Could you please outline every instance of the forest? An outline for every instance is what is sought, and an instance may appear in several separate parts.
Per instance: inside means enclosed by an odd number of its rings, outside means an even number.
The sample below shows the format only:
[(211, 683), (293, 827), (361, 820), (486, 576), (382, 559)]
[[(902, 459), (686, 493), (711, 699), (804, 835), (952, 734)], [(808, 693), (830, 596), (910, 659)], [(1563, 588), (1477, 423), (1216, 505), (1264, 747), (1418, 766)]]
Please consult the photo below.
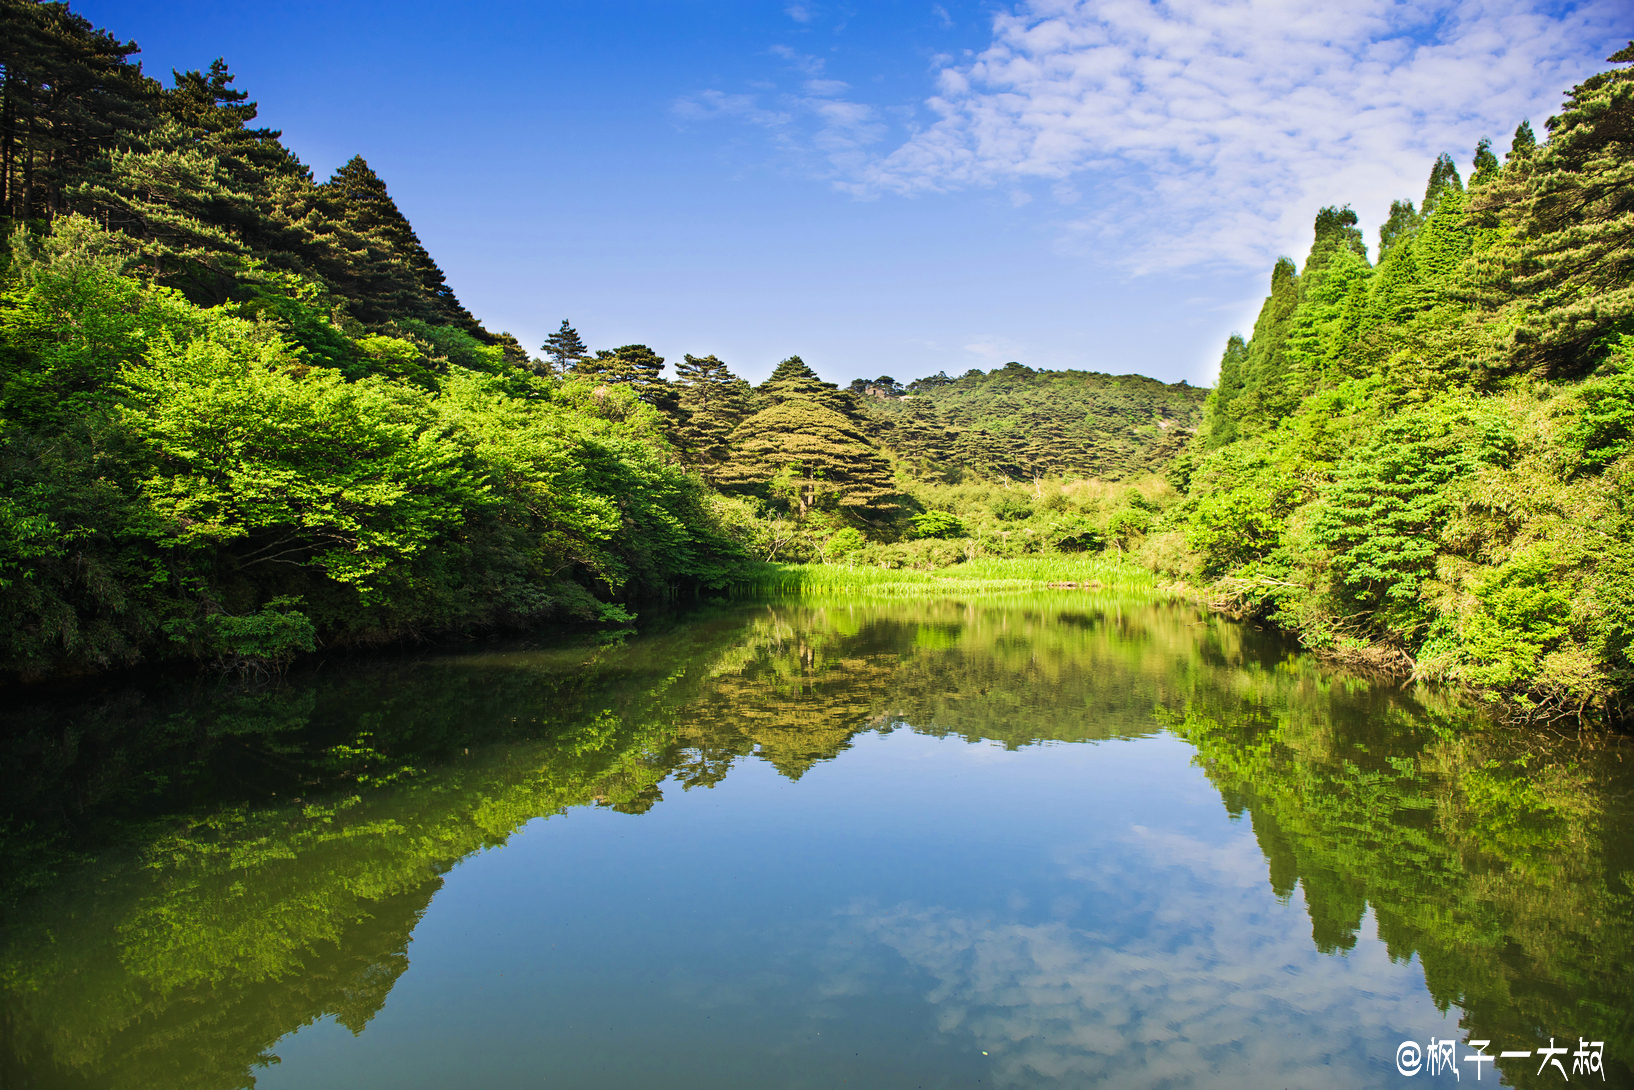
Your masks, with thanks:
[(22, 681), (163, 663), (270, 669), (312, 651), (558, 622), (624, 624), (645, 601), (741, 586), (772, 562), (933, 569), (979, 561), (1096, 552), (1152, 570), (1172, 588), (1297, 633), (1309, 648), (1362, 665), (1466, 686), (1527, 717), (1621, 713), (1634, 676), (1634, 524), (1628, 510), (1634, 411), (1634, 204), (1629, 147), (1634, 81), (1618, 66), (1573, 88), (1538, 140), (1523, 120), (1502, 160), (1483, 139), (1465, 180), (1450, 155), (1435, 162), (1422, 200), (1396, 202), (1372, 252), (1348, 207), (1322, 208), (1305, 262), (1281, 259), (1254, 329), (1227, 344), (1216, 389), (1011, 363), (989, 372), (829, 384), (794, 354), (753, 386), (712, 353), (665, 360), (645, 344), (592, 349), (567, 319), (537, 351), (485, 326), (463, 306), (378, 175), (358, 156), (321, 181), (267, 128), (224, 60), (159, 81), (142, 71), (135, 47), (57, 3), (0, 0), (0, 229), (0, 673)]

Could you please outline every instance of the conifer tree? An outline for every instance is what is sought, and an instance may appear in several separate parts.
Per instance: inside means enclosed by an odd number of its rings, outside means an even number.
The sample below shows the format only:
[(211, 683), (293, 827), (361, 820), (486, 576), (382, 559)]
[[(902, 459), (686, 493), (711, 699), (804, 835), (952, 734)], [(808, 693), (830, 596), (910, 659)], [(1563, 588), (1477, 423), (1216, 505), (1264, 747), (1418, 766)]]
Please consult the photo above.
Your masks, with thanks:
[[(1598, 362), (1596, 345), (1609, 333), (1634, 328), (1634, 130), (1634, 69), (1623, 67), (1598, 73), (1570, 90), (1561, 114), (1548, 120), (1549, 139), (1521, 160), (1519, 168), (1505, 171), (1505, 184), (1485, 188), (1478, 207), (1495, 210), (1514, 227), (1516, 245), (1508, 250), (1508, 266), (1500, 275), (1500, 294), (1514, 293), (1520, 297), (1506, 307), (1518, 316), (1512, 342), (1519, 359), (1559, 373), (1580, 373)], [(1616, 65), (1634, 63), (1634, 43), (1607, 58)]]
[(146, 131), (154, 124), (153, 104), (159, 87), (126, 58), (139, 51), (135, 42), (123, 42), (71, 11), (68, 4), (7, 0), (0, 4), (0, 67), (4, 73), (0, 91), (0, 214), (19, 220), (48, 219), (68, 210), (68, 188), (98, 156), (119, 145), (121, 133)]
[(573, 373), (611, 384), (631, 385), (639, 398), (661, 411), (670, 422), (670, 436), (673, 442), (678, 439), (677, 429), (682, 420), (679, 398), (674, 386), (662, 377), (663, 358), (646, 345), (637, 344), (623, 346), (614, 350), (598, 350), (594, 356), (578, 361)]
[(549, 360), (552, 370), (558, 374), (565, 375), (575, 370), (580, 363), (589, 358), (589, 352), (579, 335), (567, 319), (563, 319), (559, 330), (548, 336), (542, 348)]
[(714, 356), (698, 357), (688, 354), (676, 366), (676, 386), (684, 419), (679, 429), (679, 443), (689, 459), (707, 479), (714, 480), (719, 467), (729, 459), (731, 434), (748, 414), (751, 390), (748, 383), (732, 374), (726, 364)]
[(1455, 164), (1450, 155), (1444, 152), (1438, 158), (1433, 166), (1428, 180), (1419, 218), (1420, 223), (1426, 222), (1434, 212), (1439, 201), (1447, 191), (1462, 191), (1463, 185)]
[(1253, 329), (1243, 367), (1243, 386), (1241, 394), (1223, 409), (1234, 417), (1241, 435), (1256, 434), (1271, 426), (1297, 404), (1300, 394), (1289, 382), (1285, 349), (1293, 315), (1300, 298), (1299, 276), (1293, 260), (1282, 256), (1273, 268), (1270, 294), (1265, 301)]
[(1500, 169), (1499, 161), (1491, 149), (1491, 140), (1483, 136), (1475, 149), (1471, 180), (1471, 185), (1483, 184), (1496, 176)]
[(792, 356), (780, 362), (773, 372), (755, 391), (756, 400), (761, 407), (775, 405), (787, 400), (801, 400), (821, 405), (854, 421), (862, 419), (855, 398), (847, 391), (842, 391), (837, 385), (823, 381), (799, 356)]
[(347, 295), (358, 302), (353, 311), (363, 322), (379, 322), (395, 315), (419, 318), (435, 324), (454, 324), (475, 333), (481, 328), (458, 301), (444, 276), (388, 193), (385, 184), (361, 156), (354, 156), (321, 187), (339, 226), (355, 241), (346, 246), (349, 262), (355, 267)]
[(899, 506), (889, 463), (877, 450), (857, 422), (817, 402), (788, 397), (750, 416), (733, 432), (733, 460), (721, 468), (718, 478), (723, 486), (760, 491), (787, 503), (793, 516), (802, 521), (817, 510), (835, 510), (863, 521), (877, 521)]
[(1314, 392), (1326, 378), (1336, 377), (1338, 363), (1353, 340), (1372, 271), (1354, 212), (1347, 206), (1322, 208), (1316, 216), (1312, 249), (1300, 277), (1300, 300), (1289, 324), (1284, 373), (1285, 402)]
[(1536, 146), (1536, 139), (1528, 119), (1523, 119), (1516, 128), (1510, 149), (1506, 156), (1506, 161), (1529, 158)]
[(1394, 200), (1391, 205), (1389, 215), (1379, 230), (1379, 247), (1378, 256), (1381, 264), (1396, 245), (1410, 237), (1421, 220), (1411, 200)]
[(1226, 445), (1237, 438), (1239, 430), (1235, 412), (1244, 389), (1248, 346), (1240, 334), (1232, 333), (1223, 353), (1215, 387), (1206, 400), (1201, 435), (1206, 448), (1213, 449)]

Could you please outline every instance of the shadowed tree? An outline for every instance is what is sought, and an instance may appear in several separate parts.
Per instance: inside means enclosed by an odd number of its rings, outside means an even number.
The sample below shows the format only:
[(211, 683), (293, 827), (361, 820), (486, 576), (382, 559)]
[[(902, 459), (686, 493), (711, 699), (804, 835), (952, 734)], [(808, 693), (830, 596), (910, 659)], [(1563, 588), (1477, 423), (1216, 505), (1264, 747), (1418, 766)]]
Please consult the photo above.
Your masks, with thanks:
[(730, 458), (730, 441), (733, 432), (748, 413), (751, 390), (747, 382), (731, 373), (726, 364), (714, 356), (698, 357), (688, 354), (676, 366), (676, 386), (684, 419), (678, 430), (680, 443), (689, 460), (707, 479), (714, 480), (720, 466)]
[(817, 510), (837, 511), (862, 521), (876, 521), (899, 507), (890, 465), (855, 421), (819, 403), (787, 398), (749, 417), (736, 430), (732, 438), (733, 460), (719, 471), (718, 479), (725, 486), (756, 491), (784, 501), (798, 520)]

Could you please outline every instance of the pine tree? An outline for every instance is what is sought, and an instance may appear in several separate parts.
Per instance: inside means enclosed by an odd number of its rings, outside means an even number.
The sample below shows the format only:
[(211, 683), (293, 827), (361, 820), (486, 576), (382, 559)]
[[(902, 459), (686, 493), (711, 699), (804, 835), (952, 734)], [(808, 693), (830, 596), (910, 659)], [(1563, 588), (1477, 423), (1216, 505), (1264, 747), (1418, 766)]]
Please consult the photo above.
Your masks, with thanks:
[(733, 436), (734, 459), (720, 471), (719, 479), (723, 486), (757, 490), (786, 502), (798, 521), (818, 510), (836, 510), (863, 521), (877, 521), (899, 506), (890, 466), (855, 421), (818, 403), (790, 397), (758, 412), (740, 424)]
[(685, 415), (679, 430), (679, 443), (689, 460), (707, 479), (714, 480), (719, 467), (730, 458), (731, 435), (749, 412), (750, 386), (732, 373), (726, 364), (714, 356), (698, 357), (687, 354), (676, 367), (680, 408)]
[(134, 42), (122, 42), (71, 11), (67, 3), (39, 3), (8, 0), (0, 4), (0, 66), (4, 73), (0, 91), (0, 214), (19, 220), (53, 217), (67, 209), (67, 190), (96, 158), (119, 144), (121, 133), (146, 131), (154, 125), (153, 105), (159, 86), (125, 58), (139, 51)]
[(683, 418), (677, 391), (661, 374), (664, 360), (646, 345), (625, 345), (615, 350), (598, 350), (594, 356), (581, 360), (575, 365), (574, 374), (611, 384), (621, 384), (633, 387), (638, 397), (663, 412), (669, 422), (670, 438), (678, 442), (678, 430)]
[(1313, 246), (1300, 277), (1300, 300), (1289, 324), (1284, 381), (1288, 399), (1313, 393), (1327, 380), (1338, 377), (1340, 361), (1356, 335), (1356, 324), (1372, 273), (1355, 213), (1347, 207), (1320, 209), (1315, 220)]
[(1506, 156), (1506, 161), (1529, 158), (1536, 147), (1537, 142), (1529, 120), (1523, 119), (1519, 124), (1514, 134), (1511, 147)]
[(483, 336), (487, 335), (458, 301), (444, 276), (388, 193), (385, 184), (361, 156), (354, 156), (320, 187), (338, 227), (348, 237), (342, 244), (348, 269), (324, 268), (325, 276), (335, 275), (348, 285), (345, 294), (357, 301), (353, 313), (366, 323), (377, 323), (392, 317), (416, 317), (434, 324), (453, 324)]
[[(1497, 211), (1514, 229), (1507, 268), (1498, 275), (1500, 293), (1520, 296), (1506, 306), (1518, 316), (1512, 342), (1518, 359), (1555, 373), (1578, 374), (1599, 362), (1597, 344), (1609, 333), (1634, 327), (1634, 153), (1634, 69), (1624, 67), (1595, 74), (1569, 92), (1562, 113), (1548, 121), (1549, 139), (1505, 171), (1504, 184), (1484, 188), (1479, 207)], [(1624, 66), (1634, 61), (1634, 42), (1608, 59)]]
[(1379, 260), (1381, 265), (1393, 247), (1411, 237), (1420, 222), (1420, 218), (1411, 200), (1394, 200), (1391, 205), (1389, 215), (1379, 230)]
[(823, 381), (799, 356), (792, 356), (780, 362), (773, 372), (754, 392), (759, 407), (773, 406), (788, 400), (802, 400), (825, 407), (855, 421), (862, 419), (856, 400), (848, 391), (842, 391), (837, 385)]
[(1483, 136), (1475, 149), (1471, 180), (1471, 186), (1485, 183), (1495, 177), (1500, 169), (1499, 161), (1491, 149), (1491, 140)]
[(1419, 223), (1427, 222), (1434, 212), (1438, 202), (1445, 193), (1452, 191), (1462, 192), (1463, 185), (1455, 164), (1450, 155), (1444, 152), (1438, 158), (1432, 168), (1427, 184), (1419, 216)]
[(555, 373), (565, 375), (575, 370), (579, 363), (589, 358), (589, 353), (583, 341), (567, 319), (564, 318), (558, 331), (548, 336), (542, 350), (548, 357), (551, 368)]
[(1257, 434), (1272, 426), (1298, 403), (1301, 394), (1290, 382), (1285, 349), (1293, 315), (1300, 298), (1300, 280), (1293, 260), (1282, 256), (1273, 268), (1270, 294), (1265, 301), (1249, 338), (1242, 395), (1226, 410), (1235, 416), (1241, 434)]
[(1203, 425), (1201, 433), (1206, 447), (1214, 449), (1232, 442), (1238, 435), (1238, 425), (1232, 411), (1243, 392), (1248, 346), (1240, 334), (1232, 333), (1229, 338), (1222, 357), (1217, 381), (1205, 404)]

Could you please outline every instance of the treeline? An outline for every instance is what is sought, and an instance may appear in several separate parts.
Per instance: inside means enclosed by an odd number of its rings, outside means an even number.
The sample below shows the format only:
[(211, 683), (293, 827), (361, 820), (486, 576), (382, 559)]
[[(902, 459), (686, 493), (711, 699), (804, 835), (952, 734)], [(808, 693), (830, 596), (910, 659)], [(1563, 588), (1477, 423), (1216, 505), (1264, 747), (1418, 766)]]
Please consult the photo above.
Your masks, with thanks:
[(462, 307), (379, 178), (358, 158), (322, 183), (266, 128), (222, 61), (161, 86), (130, 60), (136, 50), (58, 4), (0, 1), (0, 205), (6, 217), (0, 284), (0, 669), (15, 676), (58, 674), (180, 657), (265, 666), (311, 648), (555, 617), (617, 620), (629, 614), (607, 600), (725, 582), (747, 554), (721, 516), (723, 501), (673, 456), (664, 417), (632, 388), (545, 376), (511, 336), (490, 334)]
[[(1634, 156), (1634, 74), (1617, 67), (1574, 87), (1540, 143), (1523, 120), (1502, 162), (1484, 138), (1476, 149), (1467, 188), (1450, 156), (1436, 161), (1421, 203), (1397, 201), (1380, 233), (1374, 262), (1349, 208), (1324, 208), (1316, 217), (1314, 243), (1302, 266), (1281, 258), (1250, 339), (1231, 338), (1198, 437), (1170, 475), (1187, 496), (1172, 521), (1192, 550), (1189, 569), (1238, 607), (1298, 631), (1312, 647), (1506, 695), (1536, 715), (1576, 714), (1619, 706), (1634, 681)], [(1633, 45), (1609, 59), (1618, 65), (1634, 61)]]
[[(1195, 418), (1195, 394), (1139, 379), (1040, 374), (1021, 367), (915, 384), (920, 400), (885, 403), (823, 381), (796, 356), (753, 388), (714, 356), (685, 356), (666, 379), (663, 359), (643, 344), (591, 352), (565, 320), (535, 360), (511, 335), (490, 333), (463, 307), (378, 176), (358, 157), (322, 182), (267, 128), (223, 61), (158, 82), (132, 61), (138, 50), (57, 3), (0, 0), (0, 213), (0, 671), (25, 678), (186, 657), (257, 669), (311, 649), (558, 618), (622, 621), (633, 598), (731, 583), (751, 561), (829, 559), (951, 533), (913, 493), (925, 480), (1029, 478), (1090, 468), (1108, 475), (1155, 464)], [(1037, 533), (997, 529), (960, 553), (1007, 555), (1052, 547), (1053, 524)]]

